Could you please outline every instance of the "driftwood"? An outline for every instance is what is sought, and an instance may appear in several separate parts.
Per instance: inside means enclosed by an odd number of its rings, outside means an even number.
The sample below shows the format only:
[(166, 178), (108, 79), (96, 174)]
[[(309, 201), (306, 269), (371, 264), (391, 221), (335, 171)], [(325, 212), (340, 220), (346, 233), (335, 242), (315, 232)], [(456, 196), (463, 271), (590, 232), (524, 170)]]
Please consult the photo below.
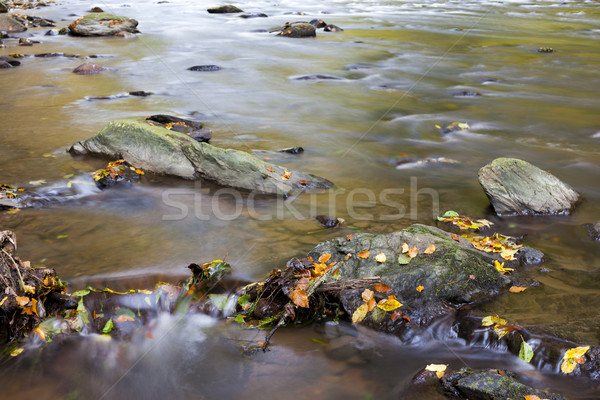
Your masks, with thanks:
[(366, 277), (368, 278), (350, 280), (340, 281), (336, 281), (325, 283), (318, 287), (316, 291), (319, 292), (328, 292), (341, 291), (353, 289), (358, 289), (370, 287), (374, 285), (383, 283), (379, 277)]

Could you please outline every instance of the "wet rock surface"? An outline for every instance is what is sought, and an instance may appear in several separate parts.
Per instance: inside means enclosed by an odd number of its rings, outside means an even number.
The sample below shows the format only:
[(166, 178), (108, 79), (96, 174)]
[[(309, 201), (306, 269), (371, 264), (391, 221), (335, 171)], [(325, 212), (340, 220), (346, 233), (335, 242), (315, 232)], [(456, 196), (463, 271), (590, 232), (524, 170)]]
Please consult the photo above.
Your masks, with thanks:
[(198, 66), (193, 66), (188, 68), (188, 70), (192, 71), (209, 72), (218, 71), (222, 68), (216, 65), (196, 65)]
[(236, 13), (241, 13), (244, 11), (243, 10), (233, 5), (224, 5), (222, 6), (214, 7), (207, 9), (208, 13), (215, 14)]
[(69, 31), (71, 35), (78, 36), (111, 36), (116, 34), (125, 32), (132, 33), (140, 33), (136, 28), (139, 22), (134, 19), (107, 13), (92, 13), (80, 18), (69, 25)]
[(91, 75), (98, 74), (107, 70), (107, 68), (97, 64), (89, 62), (85, 62), (87, 63), (82, 64), (74, 69), (72, 72), (79, 75)]
[(23, 32), (27, 29), (24, 25), (14, 18), (5, 14), (0, 14), (0, 31), (3, 31), (7, 33), (16, 33)]
[(600, 221), (595, 223), (589, 223), (583, 225), (586, 227), (591, 238), (596, 241), (600, 241)]
[(283, 36), (293, 38), (297, 38), (316, 37), (316, 29), (313, 25), (306, 23), (294, 23), (292, 24), (285, 24), (282, 28), (278, 29), (279, 31), (278, 36)]
[(287, 196), (298, 192), (331, 188), (332, 183), (322, 178), (296, 171), (289, 171), (283, 167), (267, 163), (250, 154), (236, 150), (219, 148), (197, 141), (183, 133), (173, 131), (161, 126), (151, 126), (148, 121), (128, 120), (120, 120), (108, 123), (102, 131), (92, 138), (75, 143), (69, 151), (74, 154), (93, 154), (102, 155), (112, 158), (123, 158), (131, 164), (146, 171), (177, 176), (188, 179), (207, 179), (224, 186), (253, 191), (261, 193)]
[(581, 196), (569, 186), (561, 181), (549, 172), (540, 169), (525, 161), (512, 158), (498, 158), (479, 170), (479, 181), (491, 203), (497, 215), (520, 215), (569, 214), (580, 200)]
[(200, 142), (208, 142), (212, 136), (212, 132), (210, 128), (204, 127), (201, 122), (189, 120), (164, 114), (160, 114), (158, 115), (153, 115), (146, 118), (146, 120), (158, 123), (170, 130), (186, 134), (187, 135)]

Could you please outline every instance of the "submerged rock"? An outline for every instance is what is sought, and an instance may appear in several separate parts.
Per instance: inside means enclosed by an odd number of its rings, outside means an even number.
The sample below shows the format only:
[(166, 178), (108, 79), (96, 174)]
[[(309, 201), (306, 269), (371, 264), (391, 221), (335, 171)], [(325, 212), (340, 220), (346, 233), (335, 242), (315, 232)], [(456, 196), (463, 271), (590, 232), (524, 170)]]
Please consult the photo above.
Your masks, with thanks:
[(333, 184), (325, 179), (297, 171), (289, 171), (285, 168), (264, 162), (255, 156), (238, 150), (220, 148), (196, 141), (185, 134), (167, 129), (162, 126), (152, 126), (147, 121), (133, 120), (119, 120), (108, 123), (95, 137), (75, 143), (69, 151), (74, 154), (93, 154), (102, 155), (112, 158), (123, 158), (131, 164), (146, 171), (177, 176), (188, 179), (205, 179), (213, 181), (220, 185), (262, 193), (288, 196), (303, 191), (330, 188)]
[(193, 71), (210, 72), (215, 71), (219, 71), (221, 68), (219, 66), (215, 65), (196, 65), (198, 66), (193, 66), (188, 68), (188, 70)]
[(73, 70), (72, 72), (76, 74), (83, 75), (87, 75), (98, 74), (108, 69), (95, 63), (87, 62), (86, 63), (82, 64)]
[(316, 28), (319, 29), (319, 28), (323, 28), (327, 26), (327, 24), (325, 21), (318, 19), (314, 19), (308, 22)]
[(536, 396), (540, 399), (555, 400), (566, 400), (562, 396), (535, 389), (522, 383), (517, 380), (517, 375), (510, 371), (490, 370), (465, 370), (451, 374), (441, 377), (441, 382), (445, 392), (450, 398), (467, 398), (471, 400), (496, 400), (523, 399), (527, 396)]
[(600, 241), (600, 221), (595, 223), (589, 223), (583, 225), (586, 227), (591, 238), (596, 241)]
[(567, 185), (550, 173), (542, 170), (525, 161), (511, 158), (498, 158), (479, 170), (479, 181), (495, 210), (498, 215), (514, 215), (569, 214), (580, 200), (580, 195)]
[(138, 21), (134, 19), (115, 15), (107, 13), (92, 13), (80, 18), (69, 25), (70, 34), (76, 36), (111, 36), (121, 32), (138, 33), (140, 32), (136, 29)]
[(222, 14), (225, 13), (240, 13), (244, 11), (233, 5), (222, 5), (224, 6), (220, 6), (207, 9), (208, 13)]
[(258, 18), (267, 18), (268, 16), (267, 14), (261, 13), (249, 13), (238, 16), (241, 18), (247, 19)]
[(322, 74), (310, 74), (291, 78), (294, 80), (345, 80), (345, 78), (340, 77), (332, 75)]
[(0, 32), (3, 31), (7, 33), (14, 33), (23, 32), (28, 29), (21, 23), (15, 19), (9, 16), (4, 14), (0, 14)]
[(0, 61), (2, 61), (9, 64), (14, 67), (17, 66), (21, 65), (21, 62), (11, 57), (1, 56), (0, 57)]
[(295, 23), (293, 24), (287, 24), (283, 26), (277, 35), (280, 36), (284, 36), (292, 38), (316, 37), (316, 29), (313, 25), (306, 23)]
[(344, 30), (338, 26), (332, 24), (328, 24), (328, 25), (324, 27), (324, 31), (327, 32), (339, 32)]
[(345, 222), (343, 218), (337, 218), (333, 216), (325, 215), (318, 215), (314, 218), (325, 228), (334, 228)]
[(1, 60), (0, 61), (0, 69), (4, 69), (13, 68), (13, 66), (9, 63), (5, 61)]

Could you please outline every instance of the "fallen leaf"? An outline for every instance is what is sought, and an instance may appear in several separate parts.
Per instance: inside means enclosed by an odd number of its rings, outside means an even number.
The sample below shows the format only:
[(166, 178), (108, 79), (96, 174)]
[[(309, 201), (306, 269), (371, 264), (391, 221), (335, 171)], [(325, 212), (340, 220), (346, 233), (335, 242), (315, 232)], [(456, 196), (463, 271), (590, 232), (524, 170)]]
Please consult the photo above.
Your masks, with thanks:
[(402, 253), (406, 253), (409, 252), (409, 247), (407, 243), (403, 243), (402, 246)]
[(348, 236), (347, 234), (346, 240), (349, 241), (354, 237), (352, 236), (354, 235), (350, 234)]
[(444, 364), (428, 364), (425, 369), (428, 371), (435, 372), (437, 377), (440, 379), (444, 376), (446, 370), (448, 365)]
[(25, 296), (18, 296), (15, 298), (19, 306), (23, 307), (24, 306), (30, 303), (30, 298)]
[(508, 272), (513, 271), (514, 271), (514, 268), (505, 268), (504, 265), (506, 263), (499, 263), (496, 259), (494, 262), (494, 266), (500, 273), (505, 274)]
[(360, 251), (357, 255), (359, 258), (366, 259), (369, 257), (370, 253), (371, 252), (364, 250), (366, 251)]
[(581, 346), (567, 350), (563, 356), (563, 361), (561, 365), (561, 371), (566, 374), (573, 372), (577, 364), (585, 364), (585, 358), (583, 357), (588, 350), (589, 350), (590, 346)]
[(295, 289), (288, 294), (288, 296), (296, 306), (307, 308), (309, 307), (309, 300), (305, 290)]
[(362, 305), (358, 307), (355, 311), (352, 316), (352, 323), (355, 324), (360, 322), (365, 318), (368, 311), (368, 305), (366, 304), (362, 304)]
[(471, 274), (470, 273), (469, 277), (471, 280), (475, 280), (476, 279), (475, 275)]
[(383, 253), (378, 254), (375, 258), (378, 263), (385, 263), (387, 258), (386, 259), (386, 255), (382, 252)]
[(398, 264), (401, 265), (405, 265), (410, 263), (411, 259), (408, 255), (404, 254), (400, 254), (398, 257)]
[(331, 254), (327, 253), (325, 253), (320, 256), (318, 260), (319, 263), (326, 263), (331, 258)]
[(23, 285), (25, 292), (32, 294), (35, 294), (35, 287), (30, 285)]
[(451, 237), (453, 240), (458, 242), (459, 240), (460, 242), (460, 239), (458, 235), (454, 233), (451, 233)]
[(300, 180), (299, 183), (300, 185), (305, 186), (307, 185), (307, 181), (305, 180)]
[(376, 307), (377, 303), (374, 297), (367, 302), (368, 307), (368, 311), (371, 311)]
[(424, 286), (420, 285), (415, 289), (419, 292), (419, 293), (423, 291), (424, 290)]
[(343, 261), (348, 261), (351, 257), (352, 259), (352, 253), (347, 253)]
[(120, 322), (135, 321), (135, 318), (132, 317), (127, 315), (120, 315), (113, 321), (116, 322)]
[(15, 357), (21, 354), (24, 350), (24, 349), (25, 348), (21, 347), (13, 350), (10, 354), (10, 356)]
[(430, 254), (434, 253), (436, 249), (435, 244), (434, 246), (433, 244), (428, 247), (427, 248), (424, 252), (424, 253), (429, 255)]
[(38, 326), (32, 331), (37, 334), (42, 341), (46, 341), (46, 337), (47, 338), (45, 330), (40, 326)]
[(396, 300), (388, 298), (389, 299), (384, 299), (378, 302), (377, 306), (381, 309), (387, 312), (388, 311), (392, 311), (402, 306), (402, 304)]
[(392, 299), (397, 300), (397, 298), (395, 294), (390, 294), (389, 296), (388, 294), (388, 299)]
[[(298, 282), (295, 287), (295, 289), (303, 290), (303, 291), (307, 290), (308, 287), (310, 283), (310, 279), (306, 277), (302, 277)], [(246, 304), (250, 305), (251, 303), (249, 302)]]
[(265, 341), (263, 341), (259, 340), (258, 342), (257, 340), (257, 346), (262, 347), (266, 346), (265, 345)]
[(402, 316), (402, 311), (400, 310), (395, 310), (390, 317), (393, 322)]
[(519, 353), (519, 358), (528, 363), (530, 362), (534, 355), (533, 349), (532, 348), (528, 343), (523, 340), (521, 344), (520, 350)]
[(365, 303), (368, 303), (369, 301), (369, 300), (373, 299), (374, 293), (374, 292), (368, 289), (365, 289), (362, 293), (362, 298)]
[(0, 302), (0, 308), (8, 298), (8, 296), (5, 296)]
[(387, 293), (391, 291), (392, 289), (391, 287), (384, 283), (379, 283), (374, 286), (375, 291), (379, 292), (380, 293)]
[(526, 287), (513, 286), (508, 290), (512, 293), (519, 293), (524, 291), (528, 288)]
[(409, 250), (408, 254), (411, 259), (416, 257), (418, 253), (418, 250), (416, 246)]
[(281, 176), (283, 180), (287, 180), (286, 181), (290, 179), (292, 175), (292, 173), (286, 169), (285, 168), (284, 174), (281, 175), (283, 176)]
[(528, 395), (524, 396), (524, 399), (527, 400), (545, 400), (547, 399), (542, 399), (536, 395)]
[(406, 320), (407, 322), (411, 322), (411, 321), (410, 317), (406, 316), (407, 315), (402, 315), (402, 319)]
[(501, 318), (494, 316), (487, 316), (482, 319), (481, 323), (484, 327), (496, 325), (506, 325), (507, 321)]
[(267, 166), (266, 169), (270, 172), (275, 172), (275, 171), (271, 166)]

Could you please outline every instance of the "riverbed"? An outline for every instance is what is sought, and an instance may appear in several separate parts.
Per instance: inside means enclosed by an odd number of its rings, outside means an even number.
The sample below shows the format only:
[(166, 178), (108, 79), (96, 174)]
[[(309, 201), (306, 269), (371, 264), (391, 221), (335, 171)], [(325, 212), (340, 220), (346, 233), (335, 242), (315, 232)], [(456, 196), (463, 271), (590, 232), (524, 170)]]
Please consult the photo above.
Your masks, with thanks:
[[(501, 233), (527, 236), (524, 243), (547, 253), (546, 263), (527, 272), (542, 284), (521, 294), (505, 296), (485, 308), (519, 325), (535, 325), (585, 344), (600, 345), (600, 245), (591, 240), (582, 224), (600, 220), (600, 95), (600, 13), (597, 2), (519, 1), (292, 1), (283, 3), (243, 0), (235, 4), (247, 12), (264, 12), (269, 18), (241, 19), (235, 14), (207, 14), (211, 2), (178, 0), (166, 2), (106, 1), (99, 3), (66, 0), (48, 7), (17, 12), (53, 19), (61, 29), (96, 5), (108, 12), (138, 19), (140, 34), (125, 38), (82, 38), (44, 35), (48, 28), (33, 28), (20, 35), (42, 42), (31, 47), (17, 47), (17, 39), (5, 39), (0, 54), (25, 53), (20, 67), (0, 71), (0, 182), (34, 190), (69, 187), (76, 189), (59, 204), (0, 214), (1, 228), (17, 232), (20, 258), (53, 268), (77, 290), (91, 283), (126, 287), (185, 277), (187, 264), (226, 258), (238, 280), (257, 280), (295, 256), (303, 256), (320, 241), (361, 231), (385, 234), (416, 223), (435, 224), (433, 217), (449, 210), (494, 222)], [(204, 315), (182, 320), (166, 316), (158, 321), (153, 340), (143, 336), (129, 345), (106, 343), (97, 337), (82, 337), (57, 346), (35, 362), (5, 362), (3, 385), (17, 398), (101, 398), (358, 398), (398, 397), (414, 374), (427, 363), (448, 363), (455, 367), (506, 367), (527, 373), (542, 386), (558, 390), (572, 398), (594, 398), (600, 393), (567, 379), (556, 379), (555, 371), (536, 371), (513, 357), (463, 345), (443, 324), (409, 347), (387, 336), (343, 325), (343, 336), (357, 337), (359, 350), (348, 358), (334, 359), (325, 344), (335, 336), (320, 326), (278, 332), (268, 353), (245, 358), (232, 343), (260, 333), (241, 333)], [(283, 200), (223, 190), (207, 182), (193, 182), (147, 174), (133, 187), (100, 192), (89, 175), (107, 160), (74, 158), (64, 151), (74, 142), (93, 136), (110, 120), (167, 113), (204, 122), (213, 132), (213, 145), (248, 151), (277, 164), (322, 176), (337, 184), (333, 190)], [(517, 157), (550, 171), (585, 197), (572, 216), (496, 218), (477, 180), (478, 169), (497, 157)], [(345, 29), (341, 32), (317, 32), (317, 38), (289, 39), (268, 32), (284, 23), (318, 18)], [(79, 76), (70, 71), (89, 60), (111, 69), (94, 76)], [(324, 230), (313, 218), (322, 213), (345, 219), (340, 228)], [(144, 90), (152, 96), (95, 100), (89, 98)], [(454, 122), (466, 122), (470, 128), (442, 134), (444, 127)], [(220, 65), (221, 70), (211, 72), (188, 71), (192, 65)], [(35, 53), (76, 53), (79, 57), (31, 57)], [(333, 75), (342, 79), (295, 80), (309, 74)], [(305, 151), (297, 156), (276, 151), (301, 145)], [(417, 162), (442, 157), (453, 162)]]

